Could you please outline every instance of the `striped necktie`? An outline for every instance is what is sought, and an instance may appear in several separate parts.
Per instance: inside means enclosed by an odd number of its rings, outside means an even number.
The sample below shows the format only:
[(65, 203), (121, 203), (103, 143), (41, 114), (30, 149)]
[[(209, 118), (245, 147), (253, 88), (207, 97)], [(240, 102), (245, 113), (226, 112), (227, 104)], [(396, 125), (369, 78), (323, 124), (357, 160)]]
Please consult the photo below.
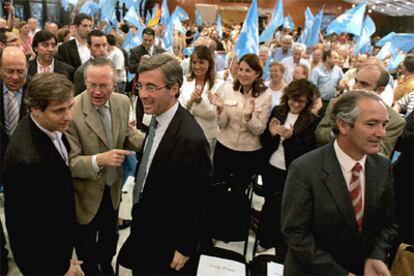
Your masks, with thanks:
[(7, 120), (5, 121), (6, 131), (10, 137), (13, 133), (18, 123), (19, 119), (19, 106), (17, 98), (17, 92), (14, 92), (9, 90), (8, 93), (8, 109)]
[(360, 180), (360, 173), (362, 169), (362, 166), (357, 162), (352, 169), (352, 174), (350, 186), (350, 193), (352, 201), (352, 204), (354, 208), (356, 220), (358, 225), (358, 229), (361, 233), (363, 221), (363, 211), (362, 196), (362, 192)]

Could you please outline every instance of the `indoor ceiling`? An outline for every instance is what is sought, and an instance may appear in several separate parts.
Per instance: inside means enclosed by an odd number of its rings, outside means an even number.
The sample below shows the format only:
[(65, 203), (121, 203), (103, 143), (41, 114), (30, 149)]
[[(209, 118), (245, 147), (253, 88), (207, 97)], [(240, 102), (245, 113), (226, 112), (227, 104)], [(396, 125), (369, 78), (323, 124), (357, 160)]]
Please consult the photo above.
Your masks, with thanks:
[[(390, 16), (414, 16), (414, 0), (368, 0), (367, 12), (376, 12), (384, 14)], [(342, 0), (352, 4), (358, 4), (364, 0)]]

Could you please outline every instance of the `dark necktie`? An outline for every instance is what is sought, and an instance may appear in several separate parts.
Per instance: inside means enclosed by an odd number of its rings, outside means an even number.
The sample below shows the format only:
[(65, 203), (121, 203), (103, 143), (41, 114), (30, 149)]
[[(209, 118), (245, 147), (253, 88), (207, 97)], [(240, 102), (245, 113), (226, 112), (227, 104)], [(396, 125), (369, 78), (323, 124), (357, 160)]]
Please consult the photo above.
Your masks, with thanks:
[(155, 135), (155, 131), (157, 126), (157, 121), (155, 117), (156, 116), (152, 116), (148, 133), (148, 136), (145, 147), (144, 152), (140, 161), (139, 160), (139, 164), (138, 173), (135, 182), (134, 190), (133, 195), (133, 200), (134, 204), (138, 203), (139, 199), (140, 199), (140, 195), (144, 185), (144, 181), (146, 177), (147, 168), (149, 157), (154, 139)]

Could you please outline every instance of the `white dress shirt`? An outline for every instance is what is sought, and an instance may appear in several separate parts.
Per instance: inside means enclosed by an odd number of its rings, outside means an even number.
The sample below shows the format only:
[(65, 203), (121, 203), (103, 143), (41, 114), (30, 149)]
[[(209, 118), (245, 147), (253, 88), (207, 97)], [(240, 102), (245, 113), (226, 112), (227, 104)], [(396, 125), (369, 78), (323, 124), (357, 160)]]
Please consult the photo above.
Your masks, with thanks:
[[(284, 79), (286, 84), (289, 84), (293, 79), (292, 75), (294, 69), (297, 64), (294, 61), (292, 56), (285, 58), (282, 61), (282, 62), (285, 66), (286, 69), (285, 70)], [(299, 62), (299, 64), (302, 64), (307, 66), (309, 70), (309, 72), (311, 67), (309, 62), (305, 59), (301, 58)]]
[(38, 58), (36, 59), (37, 65), (37, 73), (54, 72), (54, 59), (53, 59), (51, 64), (45, 67), (40, 64)]
[(76, 39), (77, 48), (80, 59), (82, 64), (89, 60), (91, 57), (91, 53), (89, 48), (88, 48), (86, 44), (84, 45), (80, 44), (80, 42)]
[(361, 185), (362, 199), (362, 204), (363, 204), (362, 208), (364, 208), (365, 194), (365, 167), (366, 155), (365, 155), (359, 160), (355, 160), (353, 159), (344, 152), (339, 146), (336, 139), (335, 139), (334, 144), (334, 149), (335, 153), (340, 165), (348, 190), (349, 192), (350, 190), (350, 183), (352, 176), (352, 169), (357, 162), (362, 166), (362, 169), (359, 175), (360, 185)]

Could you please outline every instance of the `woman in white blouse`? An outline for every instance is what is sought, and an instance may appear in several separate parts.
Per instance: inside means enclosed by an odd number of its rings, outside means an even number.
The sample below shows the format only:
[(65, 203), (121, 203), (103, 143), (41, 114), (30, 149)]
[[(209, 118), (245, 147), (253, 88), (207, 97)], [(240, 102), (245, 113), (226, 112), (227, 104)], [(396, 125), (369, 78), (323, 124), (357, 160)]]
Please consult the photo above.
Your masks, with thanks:
[(280, 104), (280, 99), (282, 95), (283, 89), (286, 85), (284, 79), (285, 67), (283, 63), (276, 61), (274, 61), (269, 65), (270, 79), (266, 84), (268, 86), (268, 90), (270, 91), (272, 96), (272, 100), (271, 109), (275, 106)]
[(221, 97), (212, 93), (209, 94), (211, 102), (217, 106), (217, 110), (219, 115), (218, 120), (220, 131), (217, 137), (217, 143), (214, 154), (213, 167), (214, 165), (214, 182), (226, 182), (233, 187), (237, 189), (245, 190), (252, 175), (258, 172), (259, 166), (261, 159), (261, 144), (259, 138), (265, 129), (270, 114), (271, 106), (271, 95), (264, 84), (262, 79), (263, 69), (261, 62), (258, 56), (254, 54), (246, 54), (241, 58), (239, 62), (237, 79), (233, 85), (226, 84), (223, 88)]
[(216, 137), (219, 131), (217, 120), (217, 116), (216, 107), (208, 100), (208, 92), (217, 93), (220, 87), (224, 84), (224, 80), (217, 80), (216, 76), (214, 60), (211, 51), (205, 46), (196, 46), (194, 49), (190, 59), (190, 73), (188, 77), (184, 79), (179, 99), (180, 103), (191, 112), (202, 129), (210, 145), (211, 156), (214, 151), (214, 147), (216, 142)]

